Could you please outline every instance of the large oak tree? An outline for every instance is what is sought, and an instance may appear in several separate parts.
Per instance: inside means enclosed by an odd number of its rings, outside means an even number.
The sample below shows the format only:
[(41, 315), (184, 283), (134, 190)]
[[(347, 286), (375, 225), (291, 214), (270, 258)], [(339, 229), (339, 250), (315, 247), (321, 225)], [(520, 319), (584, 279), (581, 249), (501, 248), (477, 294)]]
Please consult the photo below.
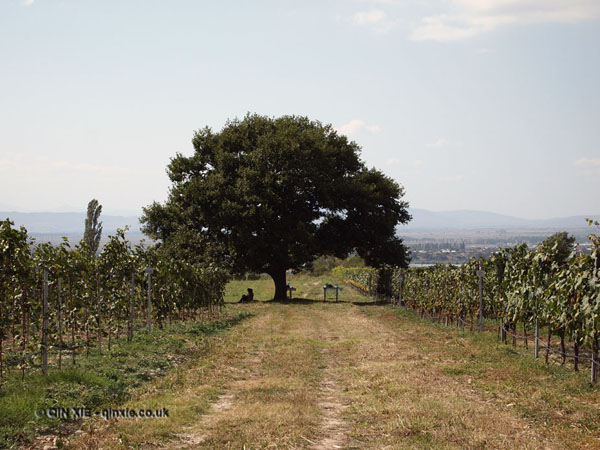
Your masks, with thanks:
[(372, 266), (390, 264), (406, 266), (408, 261), (406, 249), (395, 233), (396, 225), (410, 221), (406, 202), (402, 201), (403, 189), (393, 180), (374, 169), (368, 169), (360, 159), (360, 147), (330, 127), (304, 117), (288, 116), (274, 118), (248, 114), (244, 119), (229, 121), (218, 134), (207, 128), (197, 131), (193, 137), (194, 154), (188, 157), (178, 154), (170, 161), (167, 172), (173, 184), (168, 199), (164, 204), (154, 203), (143, 210), (144, 231), (167, 246), (171, 246), (187, 258), (215, 258), (235, 272), (242, 273), (247, 271), (268, 273), (275, 282), (275, 300), (286, 297), (286, 270), (301, 268), (323, 254), (344, 257), (354, 250)]

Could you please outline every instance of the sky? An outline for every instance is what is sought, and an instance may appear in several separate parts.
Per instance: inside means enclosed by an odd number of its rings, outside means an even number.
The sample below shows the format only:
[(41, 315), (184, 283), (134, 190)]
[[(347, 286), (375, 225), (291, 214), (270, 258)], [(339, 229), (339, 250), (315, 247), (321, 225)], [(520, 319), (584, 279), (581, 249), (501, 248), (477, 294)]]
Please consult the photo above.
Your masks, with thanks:
[(98, 198), (105, 214), (139, 214), (142, 207), (167, 198), (170, 183), (164, 169), (176, 152), (191, 155), (193, 131), (209, 126), (218, 132), (228, 119), (241, 118), (248, 112), (271, 116), (301, 115), (330, 124), (361, 146), (365, 165), (377, 168), (403, 185), (410, 207), (434, 210), (482, 210), (532, 219), (599, 214), (600, 159), (600, 0), (409, 0), (232, 1), (206, 2), (187, 0), (0, 0), (0, 210), (35, 211), (83, 211), (91, 198)]

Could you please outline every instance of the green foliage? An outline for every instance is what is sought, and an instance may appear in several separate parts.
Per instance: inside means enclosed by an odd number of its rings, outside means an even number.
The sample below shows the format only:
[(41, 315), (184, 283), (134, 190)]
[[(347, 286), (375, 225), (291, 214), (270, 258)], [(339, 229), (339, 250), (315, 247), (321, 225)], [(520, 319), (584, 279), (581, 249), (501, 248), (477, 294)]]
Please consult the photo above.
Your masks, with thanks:
[(526, 244), (500, 250), (487, 260), (473, 258), (460, 267), (438, 265), (426, 268), (396, 269), (392, 278), (392, 296), (398, 296), (402, 288), (402, 299), (405, 304), (433, 315), (441, 314), (453, 318), (472, 317), (479, 313), (478, 286), (477, 272), (480, 262), (485, 272), (483, 283), (483, 312), (486, 317), (500, 317), (509, 322), (519, 321), (531, 325), (537, 319), (542, 326), (547, 326), (560, 335), (569, 337), (580, 345), (587, 344), (597, 352), (600, 320), (600, 268), (597, 264), (600, 242), (595, 234), (591, 234), (592, 254), (588, 255), (572, 250), (574, 239), (564, 232), (554, 234), (534, 249), (529, 249)]
[(110, 348), (112, 340), (131, 327), (131, 317), (137, 315), (146, 316), (148, 276), (146, 270), (149, 265), (154, 269), (152, 281), (152, 320), (162, 327), (165, 321), (188, 317), (200, 309), (212, 309), (223, 304), (224, 287), (229, 275), (212, 264), (205, 266), (174, 258), (162, 248), (138, 246), (133, 250), (125, 235), (127, 230), (117, 230), (96, 258), (84, 241), (72, 248), (66, 239), (58, 246), (45, 243), (34, 245), (24, 228), (14, 229), (10, 220), (0, 222), (0, 378), (8, 370), (17, 366), (23, 377), (27, 371), (37, 367), (42, 348), (42, 300), (44, 271), (48, 272), (47, 276), (48, 304), (48, 352), (60, 356), (60, 365), (67, 355), (75, 362), (84, 349), (87, 356), (92, 348)]
[(99, 222), (99, 218), (101, 214), (102, 208), (97, 199), (93, 199), (88, 203), (83, 240), (90, 252), (94, 255), (97, 253), (102, 233), (102, 222)]
[(369, 267), (350, 267), (338, 266), (333, 271), (334, 274), (343, 278), (346, 283), (350, 284), (367, 295), (376, 295), (380, 273), (377, 269)]
[[(315, 276), (320, 276), (330, 272), (337, 267), (340, 266), (345, 268), (358, 267), (362, 268), (366, 266), (364, 260), (359, 256), (352, 256), (342, 259), (330, 255), (326, 255), (318, 258), (313, 262), (307, 265), (302, 271), (307, 272)], [(338, 269), (338, 273), (341, 274), (341, 273)]]
[(554, 254), (554, 263), (563, 264), (567, 262), (567, 259), (573, 250), (576, 238), (563, 231), (564, 232), (558, 232), (550, 236), (543, 241), (542, 246), (547, 251), (552, 251)]
[(385, 263), (406, 265), (407, 254), (401, 240), (395, 236), (396, 224), (408, 222), (407, 203), (401, 201), (404, 191), (398, 184), (375, 169), (368, 169), (360, 159), (358, 145), (337, 133), (332, 127), (303, 117), (285, 116), (276, 119), (248, 114), (244, 119), (229, 121), (218, 134), (207, 128), (197, 131), (193, 140), (195, 152), (190, 158), (179, 154), (169, 163), (168, 172), (173, 185), (166, 204), (155, 203), (144, 209), (145, 231), (176, 253), (192, 260), (215, 261), (238, 273), (254, 272), (270, 274), (276, 283), (276, 298), (285, 298), (285, 270), (300, 269), (320, 256), (327, 255), (344, 257), (355, 249), (370, 265), (378, 266)]
[(333, 256), (326, 255), (318, 258), (314, 261), (304, 270), (310, 272), (312, 275), (319, 276), (329, 272), (334, 268), (341, 264), (342, 260)]
[(166, 374), (167, 370), (205, 350), (207, 345), (206, 337), (232, 327), (247, 318), (249, 314), (239, 314), (222, 320), (200, 323), (195, 321), (179, 322), (148, 334), (140, 333), (130, 342), (125, 339), (116, 339), (110, 357), (106, 357), (93, 350), (89, 358), (80, 360), (77, 366), (70, 365), (59, 371), (51, 371), (47, 377), (36, 373), (27, 375), (23, 381), (15, 374), (6, 375), (0, 394), (0, 437), (7, 445), (18, 442), (22, 444), (34, 433), (41, 428), (54, 429), (60, 425), (60, 420), (34, 416), (35, 412), (49, 407), (78, 408), (84, 406), (93, 410), (108, 407), (114, 408), (131, 397), (145, 382)]
[(351, 256), (347, 258), (341, 262), (341, 266), (348, 268), (355, 267), (365, 267), (366, 265), (364, 259), (357, 255), (353, 256)]

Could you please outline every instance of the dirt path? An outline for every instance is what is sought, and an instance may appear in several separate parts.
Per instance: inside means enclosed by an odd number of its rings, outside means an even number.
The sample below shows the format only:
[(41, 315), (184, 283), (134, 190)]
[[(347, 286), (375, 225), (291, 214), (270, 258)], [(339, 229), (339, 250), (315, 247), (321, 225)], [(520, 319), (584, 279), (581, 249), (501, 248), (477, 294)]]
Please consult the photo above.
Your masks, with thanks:
[(343, 386), (340, 377), (336, 359), (330, 347), (331, 343), (337, 341), (337, 337), (328, 335), (323, 337), (325, 344), (322, 354), (323, 359), (322, 372), (316, 406), (321, 414), (321, 420), (317, 432), (318, 440), (311, 442), (311, 448), (315, 450), (321, 450), (343, 448), (344, 444), (348, 441), (348, 425), (343, 416), (343, 414), (348, 405), (348, 400), (345, 398)]
[[(347, 405), (339, 378), (338, 362), (331, 349), (339, 338), (339, 330), (334, 329), (327, 312), (310, 313), (310, 306), (288, 308), (280, 314), (263, 316), (269, 320), (254, 321), (251, 326), (255, 338), (249, 342), (249, 349), (229, 367), (231, 381), (224, 386), (224, 392), (201, 419), (182, 435), (167, 444), (167, 448), (239, 448), (239, 444), (253, 446), (260, 442), (259, 447), (273, 445), (280, 447), (308, 447), (316, 449), (329, 449), (342, 448), (347, 441), (347, 427), (342, 414)], [(235, 443), (231, 439), (232, 429), (240, 433), (240, 441)], [(269, 427), (279, 430), (277, 437)], [(267, 440), (263, 435), (271, 436)]]
[[(287, 305), (256, 305), (256, 316), (233, 330), (181, 373), (177, 380), (167, 379), (135, 401), (170, 407), (170, 419), (137, 421), (123, 420), (81, 437), (72, 446), (128, 448), (132, 446), (167, 448), (305, 448), (321, 449), (356, 448), (593, 448), (598, 444), (597, 429), (578, 429), (578, 433), (564, 434), (589, 417), (552, 418), (553, 403), (547, 399), (529, 404), (519, 389), (528, 397), (540, 395), (535, 383), (526, 384), (519, 373), (507, 374), (502, 362), (485, 362), (486, 343), (480, 343), (451, 329), (445, 330), (399, 316), (388, 307), (341, 304)], [(529, 407), (549, 412), (542, 417), (528, 416)], [(596, 393), (592, 393), (590, 409), (598, 410)]]

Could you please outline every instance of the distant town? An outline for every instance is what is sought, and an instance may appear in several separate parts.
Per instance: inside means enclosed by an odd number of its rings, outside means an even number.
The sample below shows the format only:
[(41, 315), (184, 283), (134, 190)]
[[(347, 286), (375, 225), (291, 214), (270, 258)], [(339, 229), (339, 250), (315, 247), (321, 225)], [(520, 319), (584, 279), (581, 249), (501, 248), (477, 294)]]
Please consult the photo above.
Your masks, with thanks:
[[(499, 247), (510, 247), (523, 243), (533, 247), (557, 231), (566, 231), (575, 237), (578, 244), (578, 250), (586, 253), (590, 251), (587, 235), (595, 231), (586, 225), (585, 216), (566, 217), (540, 220), (530, 220), (481, 211), (453, 211), (437, 212), (419, 209), (411, 209), (412, 221), (398, 228), (397, 233), (411, 251), (411, 265), (444, 263), (461, 264), (474, 256), (486, 257), (498, 250)], [(65, 236), (72, 244), (79, 242), (83, 235), (85, 215), (83, 212), (48, 212), (40, 213), (0, 212), (0, 219), (10, 218), (17, 226), (23, 225), (37, 242), (50, 242), (58, 245)], [(134, 246), (143, 241), (151, 242), (141, 231), (138, 216), (102, 215), (104, 230), (100, 246), (107, 242), (109, 235), (114, 234), (117, 228), (129, 227), (128, 238)], [(599, 215), (590, 215), (588, 217), (599, 219)]]
[(587, 228), (574, 228), (562, 230), (558, 228), (549, 228), (547, 229), (508, 230), (471, 230), (463, 231), (457, 230), (435, 231), (434, 230), (405, 232), (401, 236), (411, 252), (411, 264), (434, 264), (439, 263), (462, 264), (472, 257), (487, 257), (497, 251), (499, 247), (511, 247), (518, 244), (525, 243), (532, 248), (557, 231), (566, 231), (576, 238), (578, 252), (590, 253), (590, 246), (587, 235), (595, 230)]

